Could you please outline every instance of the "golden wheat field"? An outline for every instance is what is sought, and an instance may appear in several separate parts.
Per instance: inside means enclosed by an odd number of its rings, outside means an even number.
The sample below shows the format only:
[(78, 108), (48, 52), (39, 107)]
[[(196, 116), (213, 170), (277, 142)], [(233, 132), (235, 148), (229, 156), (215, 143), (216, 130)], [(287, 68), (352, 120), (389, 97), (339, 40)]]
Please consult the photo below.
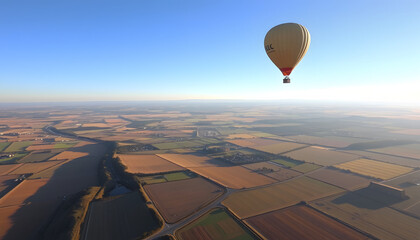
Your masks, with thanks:
[(404, 174), (412, 171), (413, 168), (406, 167), (388, 163), (367, 159), (361, 159), (352, 161), (336, 165), (335, 167), (346, 170), (363, 175), (371, 177), (385, 180), (393, 178)]

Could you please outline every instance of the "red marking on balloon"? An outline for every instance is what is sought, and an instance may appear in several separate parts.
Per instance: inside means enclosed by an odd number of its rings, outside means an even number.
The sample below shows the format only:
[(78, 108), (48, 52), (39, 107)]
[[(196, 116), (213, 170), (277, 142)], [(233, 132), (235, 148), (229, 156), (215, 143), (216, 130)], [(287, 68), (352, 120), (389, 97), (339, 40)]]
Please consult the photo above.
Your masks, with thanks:
[(294, 68), (280, 68), (280, 69), (284, 76), (286, 76), (290, 75), (293, 69)]

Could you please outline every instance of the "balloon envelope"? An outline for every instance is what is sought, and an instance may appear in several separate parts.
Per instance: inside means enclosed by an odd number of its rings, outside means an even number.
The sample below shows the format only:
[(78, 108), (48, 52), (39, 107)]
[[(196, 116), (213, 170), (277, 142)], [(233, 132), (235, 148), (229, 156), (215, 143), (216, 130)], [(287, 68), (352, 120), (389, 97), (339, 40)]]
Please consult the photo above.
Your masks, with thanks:
[(290, 75), (293, 70), (296, 66), (301, 60), (306, 53), (309, 47), (310, 43), (310, 35), (308, 30), (303, 26), (299, 24), (293, 23), (284, 23), (276, 26), (269, 30), (265, 37), (264, 43), (266, 52), (269, 57), (276, 66), (280, 69), (282, 73), (286, 76)]

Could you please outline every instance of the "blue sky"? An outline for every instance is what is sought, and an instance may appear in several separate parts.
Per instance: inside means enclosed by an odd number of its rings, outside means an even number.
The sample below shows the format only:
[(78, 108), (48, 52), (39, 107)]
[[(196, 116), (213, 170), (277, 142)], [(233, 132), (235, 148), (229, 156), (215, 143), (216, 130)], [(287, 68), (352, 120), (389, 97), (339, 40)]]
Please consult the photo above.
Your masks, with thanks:
[[(420, 3), (415, 0), (296, 1), (214, 1), (138, 1), (96, 1), (88, 0), (36, 1), (2, 0), (0, 4), (0, 88), (2, 92), (0, 102), (51, 101), (190, 99), (308, 99), (382, 101), (420, 102), (420, 44)], [(286, 22), (296, 22), (306, 26), (311, 34), (312, 42), (307, 54), (291, 75), (292, 83), (288, 85), (282, 84), (282, 75), (265, 54), (263, 43), (265, 34), (271, 27)]]

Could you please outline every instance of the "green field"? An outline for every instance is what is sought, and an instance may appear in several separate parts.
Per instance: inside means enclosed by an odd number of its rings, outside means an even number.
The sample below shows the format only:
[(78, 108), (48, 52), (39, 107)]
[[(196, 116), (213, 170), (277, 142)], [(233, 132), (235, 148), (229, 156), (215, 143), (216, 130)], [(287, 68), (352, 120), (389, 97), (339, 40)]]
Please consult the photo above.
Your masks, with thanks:
[(142, 182), (143, 181), (146, 184), (162, 183), (167, 182), (181, 180), (192, 178), (193, 174), (193, 173), (180, 172), (176, 172), (174, 173), (162, 174), (158, 175), (143, 177), (140, 178)]
[(196, 220), (175, 232), (177, 239), (186, 240), (202, 239), (201, 237), (205, 236), (209, 239), (239, 239), (244, 240), (251, 239), (249, 240), (255, 239), (251, 233), (247, 229), (242, 226), (221, 208), (213, 210)]
[(70, 142), (66, 143), (56, 143), (54, 146), (54, 148), (58, 149), (61, 148), (69, 148), (74, 146), (78, 143), (76, 142)]
[(18, 161), (20, 159), (27, 155), (29, 153), (18, 153), (13, 155), (15, 155), (15, 156), (10, 158), (6, 158), (0, 159), (0, 163), (14, 163)]
[(299, 165), (305, 163), (300, 161), (288, 159), (287, 160), (285, 159), (275, 159), (277, 160), (273, 160), (271, 161), (282, 165), (289, 168), (292, 168)]
[(36, 153), (32, 153), (24, 158), (21, 159), (17, 162), (21, 163), (38, 162), (44, 161), (50, 158), (59, 153), (60, 152), (56, 151), (54, 152), (50, 152)]
[(18, 152), (23, 151), (29, 146), (32, 144), (32, 141), (24, 141), (20, 142), (14, 142), (9, 146), (7, 148), (4, 152)]
[(322, 166), (310, 163), (303, 163), (305, 164), (301, 164), (291, 168), (292, 169), (294, 170), (302, 173), (306, 173), (317, 169), (322, 167)]
[(167, 181), (174, 181), (188, 179), (192, 177), (188, 176), (185, 172), (178, 172), (176, 173), (165, 174), (164, 177)]
[(7, 148), (10, 144), (10, 142), (0, 142), (0, 152), (2, 152), (5, 148), (6, 150), (6, 146)]

